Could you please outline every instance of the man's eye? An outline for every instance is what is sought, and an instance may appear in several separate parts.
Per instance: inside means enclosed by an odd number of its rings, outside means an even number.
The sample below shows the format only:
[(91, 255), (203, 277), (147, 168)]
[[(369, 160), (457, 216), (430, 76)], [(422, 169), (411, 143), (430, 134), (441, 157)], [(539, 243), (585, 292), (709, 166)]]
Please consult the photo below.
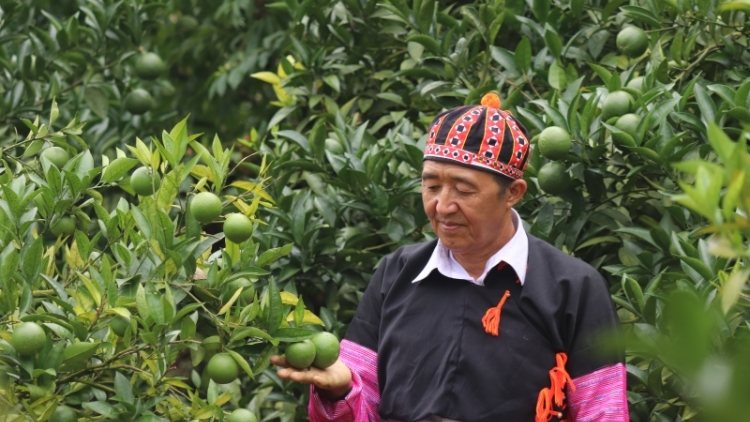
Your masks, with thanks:
[(430, 186), (425, 186), (425, 189), (429, 191), (435, 191), (440, 187), (436, 185), (432, 185)]

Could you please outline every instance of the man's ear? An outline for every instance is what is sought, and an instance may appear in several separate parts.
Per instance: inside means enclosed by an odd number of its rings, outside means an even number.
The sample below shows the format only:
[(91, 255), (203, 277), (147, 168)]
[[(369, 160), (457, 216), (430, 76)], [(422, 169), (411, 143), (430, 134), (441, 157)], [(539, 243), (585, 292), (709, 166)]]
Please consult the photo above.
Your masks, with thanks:
[(512, 207), (516, 205), (519, 202), (526, 192), (528, 187), (526, 181), (522, 179), (518, 179), (511, 182), (506, 191), (506, 200), (509, 206)]

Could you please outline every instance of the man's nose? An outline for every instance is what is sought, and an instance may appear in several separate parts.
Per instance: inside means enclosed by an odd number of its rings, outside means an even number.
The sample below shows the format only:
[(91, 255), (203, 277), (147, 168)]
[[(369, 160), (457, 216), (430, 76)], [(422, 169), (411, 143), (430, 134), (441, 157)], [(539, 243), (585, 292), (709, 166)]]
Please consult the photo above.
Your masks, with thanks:
[(444, 189), (435, 197), (436, 205), (436, 211), (438, 214), (445, 215), (454, 213), (459, 209), (453, 197), (448, 189)]

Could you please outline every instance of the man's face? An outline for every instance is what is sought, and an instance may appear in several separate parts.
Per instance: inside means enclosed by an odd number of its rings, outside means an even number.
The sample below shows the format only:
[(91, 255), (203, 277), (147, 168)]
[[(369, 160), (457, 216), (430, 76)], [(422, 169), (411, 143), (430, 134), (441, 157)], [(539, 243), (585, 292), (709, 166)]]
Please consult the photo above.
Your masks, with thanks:
[(511, 209), (525, 192), (526, 184), (522, 181), (515, 181), (504, 194), (500, 195), (501, 189), (492, 176), (487, 172), (451, 163), (428, 160), (424, 162), (422, 176), (422, 196), (424, 208), (434, 231), (444, 245), (455, 254), (478, 253), (483, 254), (496, 252), (512, 235)]

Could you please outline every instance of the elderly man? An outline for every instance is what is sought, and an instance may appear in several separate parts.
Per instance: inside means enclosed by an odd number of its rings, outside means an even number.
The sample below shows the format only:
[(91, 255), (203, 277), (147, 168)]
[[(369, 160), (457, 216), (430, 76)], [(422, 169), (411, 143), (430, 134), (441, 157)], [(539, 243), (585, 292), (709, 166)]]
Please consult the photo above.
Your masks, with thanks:
[(300, 371), (287, 367), (283, 358), (273, 357), (281, 378), (311, 384), (310, 421), (463, 421), (468, 422), (627, 421), (626, 373), (620, 357), (599, 353), (600, 334), (617, 327), (617, 319), (606, 283), (595, 269), (526, 233), (514, 208), (528, 188), (522, 177), (530, 152), (527, 130), (508, 112), (499, 110), (499, 99), (492, 94), (483, 98), (481, 106), (463, 106), (440, 114), (431, 125), (426, 146), (422, 176), (423, 205), (438, 240), (403, 247), (386, 257), (374, 274), (343, 341), (340, 360), (325, 370), (312, 369)]

